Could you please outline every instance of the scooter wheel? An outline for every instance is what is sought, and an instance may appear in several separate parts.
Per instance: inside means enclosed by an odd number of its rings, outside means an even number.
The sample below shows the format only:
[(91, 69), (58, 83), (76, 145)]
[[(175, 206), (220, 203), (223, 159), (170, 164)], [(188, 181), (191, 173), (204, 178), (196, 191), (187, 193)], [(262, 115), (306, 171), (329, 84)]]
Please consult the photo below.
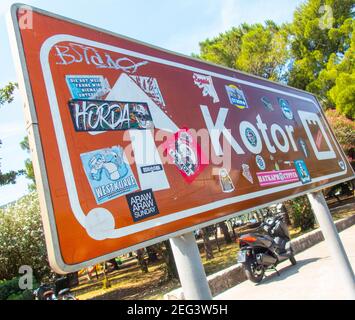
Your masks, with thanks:
[(297, 262), (294, 256), (292, 255), (289, 259), (292, 265), (296, 265), (297, 263)]
[(260, 283), (262, 280), (264, 276), (265, 270), (263, 266), (258, 264), (257, 265), (256, 259), (250, 258), (245, 262), (244, 267), (245, 273), (248, 279), (254, 283)]

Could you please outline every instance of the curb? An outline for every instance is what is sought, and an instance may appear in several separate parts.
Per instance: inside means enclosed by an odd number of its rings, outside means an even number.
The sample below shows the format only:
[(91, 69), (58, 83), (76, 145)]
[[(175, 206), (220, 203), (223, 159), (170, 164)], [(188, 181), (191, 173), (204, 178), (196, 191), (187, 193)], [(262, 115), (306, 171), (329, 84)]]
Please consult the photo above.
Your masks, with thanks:
[[(236, 264), (236, 265), (209, 276), (207, 278), (211, 291), (213, 297), (247, 280), (243, 268), (242, 264)], [(291, 241), (292, 246), (296, 254), (306, 250), (323, 241), (324, 239), (321, 229), (316, 229)], [(335, 222), (338, 232), (340, 232), (355, 225), (355, 215)], [(179, 288), (164, 295), (164, 300), (185, 300), (184, 294), (182, 288)]]

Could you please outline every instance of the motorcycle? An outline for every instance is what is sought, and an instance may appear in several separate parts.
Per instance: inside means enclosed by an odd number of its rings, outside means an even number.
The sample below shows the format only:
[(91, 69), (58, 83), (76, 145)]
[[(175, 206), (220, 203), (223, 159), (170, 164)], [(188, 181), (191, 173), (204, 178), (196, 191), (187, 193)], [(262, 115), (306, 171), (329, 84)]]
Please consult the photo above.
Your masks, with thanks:
[[(239, 241), (240, 250), (238, 254), (238, 263), (240, 263), (244, 266), (245, 274), (249, 280), (255, 283), (259, 283), (262, 281), (267, 270), (275, 270), (279, 274), (275, 267), (283, 261), (289, 260), (293, 266), (297, 264), (291, 244), (289, 230), (282, 214), (280, 214), (273, 217), (268, 218), (257, 228), (256, 233), (247, 234), (241, 237)], [(263, 233), (259, 233), (259, 229), (263, 231)]]
[(52, 285), (42, 284), (39, 288), (34, 291), (35, 300), (44, 300), (48, 301), (61, 300), (78, 300), (71, 293), (69, 288), (63, 287), (63, 285), (66, 280), (63, 278), (55, 281), (54, 285)]

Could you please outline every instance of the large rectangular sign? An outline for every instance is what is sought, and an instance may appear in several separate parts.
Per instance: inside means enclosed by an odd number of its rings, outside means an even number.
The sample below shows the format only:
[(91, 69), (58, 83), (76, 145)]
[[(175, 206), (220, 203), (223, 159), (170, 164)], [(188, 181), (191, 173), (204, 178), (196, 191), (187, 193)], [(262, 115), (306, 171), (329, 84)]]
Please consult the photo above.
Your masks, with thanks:
[(12, 9), (12, 23), (16, 58), (20, 68), (20, 83), (26, 94), (27, 119), (41, 201), (49, 255), (52, 267), (58, 272), (70, 272), (116, 256), (235, 216), (259, 208), (354, 178), (354, 173), (333, 134), (315, 97), (311, 94), (256, 77), (149, 46), (133, 40), (36, 9), (32, 13), (32, 28), (21, 28), (22, 12), (16, 4)]

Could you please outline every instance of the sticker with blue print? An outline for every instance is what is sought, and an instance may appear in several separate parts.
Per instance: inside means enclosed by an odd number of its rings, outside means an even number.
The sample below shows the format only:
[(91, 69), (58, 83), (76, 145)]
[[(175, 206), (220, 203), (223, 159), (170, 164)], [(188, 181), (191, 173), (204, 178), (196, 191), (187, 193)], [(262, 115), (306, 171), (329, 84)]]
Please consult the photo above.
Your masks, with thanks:
[(233, 105), (240, 109), (247, 109), (249, 108), (248, 105), (245, 95), (241, 88), (235, 85), (227, 85), (229, 86), (225, 86), (230, 102)]
[(256, 162), (259, 169), (263, 171), (266, 169), (266, 165), (265, 161), (262, 156), (258, 155), (256, 158)]
[(107, 80), (103, 76), (91, 75), (66, 75), (66, 82), (70, 91), (71, 95), (73, 99), (102, 99), (110, 90), (110, 86)]
[(115, 147), (90, 152), (81, 155), (81, 158), (86, 175), (96, 200), (97, 204), (101, 204), (130, 193), (137, 191), (139, 188), (130, 166), (127, 161), (122, 148), (118, 146), (114, 146)]
[(304, 160), (296, 160), (294, 162), (297, 172), (298, 175), (300, 179), (303, 184), (310, 183), (312, 180), (308, 169)]
[(290, 106), (288, 101), (284, 99), (280, 98), (278, 98), (278, 101), (284, 115), (286, 119), (291, 120), (293, 120), (294, 119), (294, 115), (292, 110)]

